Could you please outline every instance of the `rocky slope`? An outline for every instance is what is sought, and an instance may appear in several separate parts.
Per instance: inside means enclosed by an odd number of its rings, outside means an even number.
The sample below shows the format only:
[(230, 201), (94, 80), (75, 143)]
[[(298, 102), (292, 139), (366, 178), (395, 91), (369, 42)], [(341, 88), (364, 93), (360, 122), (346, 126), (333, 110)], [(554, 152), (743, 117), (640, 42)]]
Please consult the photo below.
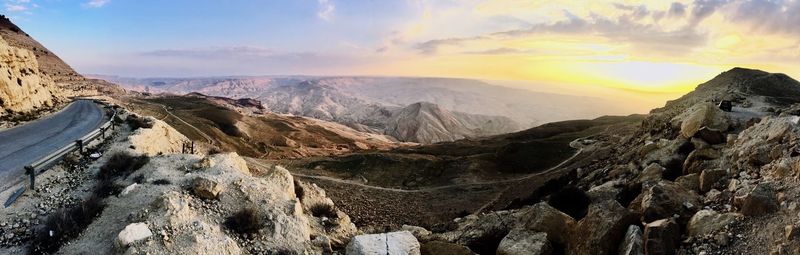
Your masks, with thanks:
[(61, 101), (65, 99), (62, 91), (55, 84), (49, 76), (42, 73), (39, 67), (39, 64), (33, 52), (18, 47), (12, 46), (4, 39), (0, 39), (0, 71), (4, 74), (0, 79), (0, 116), (6, 115), (16, 112), (26, 112), (41, 108), (47, 108), (52, 107)]
[(401, 141), (418, 142), (426, 144), (447, 141), (453, 141), (465, 138), (478, 137), (512, 132), (517, 130), (517, 124), (510, 119), (502, 117), (477, 115), (448, 111), (434, 104), (425, 102), (420, 102), (412, 104), (393, 113), (391, 117), (386, 121), (385, 133)]

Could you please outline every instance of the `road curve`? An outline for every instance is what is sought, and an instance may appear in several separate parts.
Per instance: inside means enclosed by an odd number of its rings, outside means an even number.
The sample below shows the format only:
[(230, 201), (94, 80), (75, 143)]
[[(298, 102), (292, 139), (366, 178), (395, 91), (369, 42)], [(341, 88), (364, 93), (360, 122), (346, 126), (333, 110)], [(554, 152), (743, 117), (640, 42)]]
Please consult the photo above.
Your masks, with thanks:
[(4, 190), (24, 176), (24, 167), (43, 157), (80, 138), (102, 125), (104, 118), (104, 112), (98, 105), (89, 100), (78, 100), (56, 113), (28, 123), (13, 128), (0, 131), (0, 190)]

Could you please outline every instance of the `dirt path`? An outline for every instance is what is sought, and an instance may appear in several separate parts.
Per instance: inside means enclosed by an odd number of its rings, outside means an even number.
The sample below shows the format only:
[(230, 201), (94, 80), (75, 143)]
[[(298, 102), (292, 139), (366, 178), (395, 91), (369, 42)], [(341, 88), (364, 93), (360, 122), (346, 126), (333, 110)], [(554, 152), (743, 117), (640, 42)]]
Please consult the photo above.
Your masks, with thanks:
[(197, 131), (202, 136), (211, 144), (214, 144), (214, 140), (210, 136), (206, 134), (201, 130), (193, 125), (185, 121), (170, 111), (168, 109), (165, 105), (161, 104), (157, 104), (161, 106), (168, 115), (173, 117), (177, 119), (177, 120), (190, 127)]

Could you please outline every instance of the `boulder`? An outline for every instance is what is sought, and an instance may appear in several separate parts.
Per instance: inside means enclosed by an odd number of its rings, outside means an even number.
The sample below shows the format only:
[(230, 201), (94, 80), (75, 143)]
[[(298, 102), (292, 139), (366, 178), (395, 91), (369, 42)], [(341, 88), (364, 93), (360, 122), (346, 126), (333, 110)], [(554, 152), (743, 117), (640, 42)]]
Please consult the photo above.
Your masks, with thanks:
[(591, 204), (585, 217), (579, 221), (567, 246), (569, 254), (581, 255), (586, 254), (602, 255), (615, 253), (618, 248), (619, 243), (623, 240), (625, 233), (628, 227), (637, 221), (635, 216), (615, 200), (608, 200)]
[(651, 222), (660, 219), (669, 218), (676, 214), (679, 215), (681, 222), (686, 222), (697, 211), (701, 201), (700, 196), (694, 192), (672, 182), (666, 181), (662, 181), (645, 191), (641, 204), (642, 212), (642, 220), (645, 222)]
[(201, 198), (206, 199), (217, 199), (222, 191), (223, 189), (222, 185), (215, 181), (208, 179), (204, 177), (196, 177), (192, 183), (192, 190), (195, 195)]
[(690, 236), (703, 236), (712, 234), (722, 229), (726, 226), (736, 221), (736, 218), (740, 215), (735, 213), (718, 213), (712, 210), (700, 210), (692, 217), (687, 225), (687, 234)]
[(696, 173), (685, 175), (679, 177), (675, 179), (675, 183), (687, 190), (698, 191), (699, 193), (700, 187), (699, 178), (700, 174)]
[(142, 240), (146, 239), (152, 236), (152, 233), (148, 227), (147, 223), (133, 223), (128, 225), (119, 233), (117, 238), (116, 243), (119, 247), (123, 248), (127, 247), (133, 243)]
[(652, 163), (644, 168), (638, 177), (638, 181), (642, 183), (652, 183), (657, 182), (661, 180), (664, 172), (666, 169), (657, 163)]
[(424, 228), (416, 226), (408, 225), (402, 225), (401, 230), (408, 231), (412, 233), (418, 240), (427, 240), (431, 237), (432, 232)]
[(724, 143), (726, 142), (726, 137), (722, 132), (718, 130), (714, 130), (707, 127), (701, 127), (694, 135), (694, 137), (697, 138), (701, 139), (706, 142), (712, 145)]
[(684, 161), (683, 166), (683, 174), (700, 173), (704, 169), (708, 167), (710, 163), (705, 161), (717, 159), (721, 157), (721, 153), (719, 151), (712, 148), (706, 148), (702, 149), (698, 149), (691, 152)]
[(543, 201), (532, 206), (527, 209), (527, 213), (520, 218), (525, 221), (523, 226), (529, 230), (547, 233), (548, 237), (551, 240), (559, 244), (566, 244), (569, 239), (571, 231), (576, 227), (577, 223), (572, 217), (552, 207)]
[(609, 181), (600, 185), (593, 187), (588, 191), (586, 193), (592, 201), (599, 201), (611, 199), (615, 199), (621, 193), (624, 182), (617, 180), (612, 180), (614, 181)]
[(126, 196), (135, 190), (139, 185), (140, 184), (134, 183), (126, 187), (120, 192), (119, 196), (122, 197)]
[(645, 254), (652, 255), (665, 255), (674, 254), (679, 245), (681, 234), (679, 224), (672, 218), (667, 218), (654, 221), (645, 225), (644, 240)]
[(680, 134), (685, 138), (691, 138), (703, 127), (707, 127), (714, 130), (727, 130), (729, 127), (729, 120), (727, 114), (711, 103), (699, 103), (672, 119), (673, 126), (680, 126)]
[(750, 216), (756, 216), (768, 214), (777, 211), (779, 207), (778, 201), (771, 183), (759, 183), (747, 194), (743, 197), (737, 197), (736, 200), (740, 201), (740, 211), (743, 215)]
[(553, 248), (548, 240), (546, 233), (532, 231), (522, 228), (515, 228), (502, 239), (498, 247), (496, 254), (499, 255), (549, 255), (553, 252)]
[(420, 247), (421, 255), (474, 255), (474, 253), (468, 248), (464, 246), (456, 244), (438, 241), (433, 241), (425, 243)]
[(197, 170), (212, 168), (215, 164), (215, 161), (210, 157), (205, 157), (201, 159), (193, 164), (192, 165), (192, 169)]
[(401, 231), (395, 232), (377, 234), (359, 235), (352, 238), (352, 239), (346, 248), (346, 255), (352, 255), (397, 254), (420, 255), (420, 245), (416, 238), (408, 231)]
[(714, 188), (717, 183), (725, 177), (727, 176), (727, 170), (721, 169), (707, 169), (702, 171), (700, 175), (700, 188), (701, 192), (706, 192)]
[(625, 236), (623, 240), (620, 244), (618, 254), (621, 255), (644, 255), (644, 247), (642, 233), (641, 229), (637, 226), (633, 225), (630, 225), (627, 230)]

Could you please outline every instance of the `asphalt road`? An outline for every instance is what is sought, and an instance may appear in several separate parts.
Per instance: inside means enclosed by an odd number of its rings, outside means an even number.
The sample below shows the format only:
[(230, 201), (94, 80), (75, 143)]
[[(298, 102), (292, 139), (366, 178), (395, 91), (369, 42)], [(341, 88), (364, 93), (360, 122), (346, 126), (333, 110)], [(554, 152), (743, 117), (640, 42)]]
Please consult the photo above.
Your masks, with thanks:
[(43, 157), (80, 138), (102, 125), (105, 116), (103, 110), (96, 104), (89, 100), (80, 100), (72, 103), (57, 113), (45, 117), (13, 128), (0, 131), (0, 192), (24, 177), (24, 167)]

